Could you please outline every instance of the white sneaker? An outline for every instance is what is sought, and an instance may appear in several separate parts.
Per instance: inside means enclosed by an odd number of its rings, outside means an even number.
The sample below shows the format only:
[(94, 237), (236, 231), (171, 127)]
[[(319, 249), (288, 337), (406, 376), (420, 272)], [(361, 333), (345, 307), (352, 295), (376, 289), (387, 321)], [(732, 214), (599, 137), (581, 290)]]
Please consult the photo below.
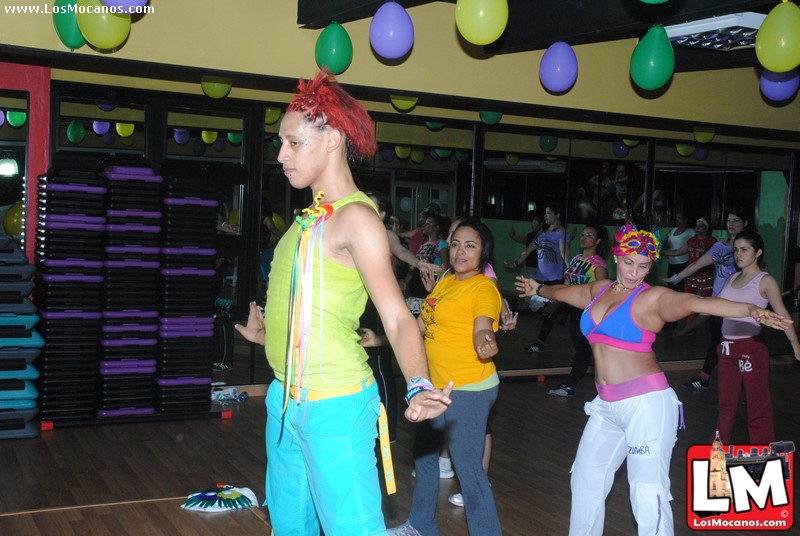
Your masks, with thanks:
[(462, 493), (458, 492), (460, 493), (455, 493), (451, 495), (448, 497), (448, 501), (452, 504), (459, 507), (464, 507), (464, 502), (463, 498)]
[[(455, 475), (450, 458), (439, 457), (439, 461), (440, 479), (452, 479)], [(411, 473), (412, 477), (416, 477), (415, 469), (412, 469)]]
[(415, 528), (410, 525), (409, 521), (407, 521), (400, 526), (393, 528), (387, 529), (387, 535), (392, 536), (422, 536)]

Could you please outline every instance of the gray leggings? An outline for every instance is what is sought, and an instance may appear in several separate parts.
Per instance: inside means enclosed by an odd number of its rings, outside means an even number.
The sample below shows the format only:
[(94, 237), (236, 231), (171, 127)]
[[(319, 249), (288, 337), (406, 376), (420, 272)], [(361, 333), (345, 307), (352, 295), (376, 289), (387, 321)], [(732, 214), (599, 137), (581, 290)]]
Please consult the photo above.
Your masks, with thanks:
[(481, 465), (489, 413), (496, 400), (499, 388), (495, 387), (481, 391), (470, 391), (454, 390), (451, 394), (452, 404), (445, 413), (435, 419), (417, 424), (413, 446), (416, 475), (411, 511), (409, 518), (410, 524), (424, 536), (438, 536), (439, 530), (435, 517), (439, 486), (439, 471), (438, 458), (441, 447), (448, 441), (452, 461), (461, 486), (469, 531), (471, 535), (494, 536), (502, 534), (491, 487), (487, 476)]

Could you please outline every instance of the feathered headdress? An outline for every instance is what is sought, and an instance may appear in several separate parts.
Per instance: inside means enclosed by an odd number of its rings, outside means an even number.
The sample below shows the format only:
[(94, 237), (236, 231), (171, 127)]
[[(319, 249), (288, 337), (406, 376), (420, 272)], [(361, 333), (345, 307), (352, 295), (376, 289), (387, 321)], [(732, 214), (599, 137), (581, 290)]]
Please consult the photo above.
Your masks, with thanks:
[(309, 120), (320, 125), (327, 124), (343, 133), (346, 138), (347, 157), (352, 160), (364, 160), (372, 158), (378, 148), (373, 123), (366, 109), (340, 86), (329, 71), (323, 69), (311, 80), (300, 79), (294, 101), (288, 105), (287, 111), (299, 111)]
[(627, 256), (637, 254), (649, 257), (653, 262), (659, 258), (661, 246), (660, 237), (658, 231), (654, 233), (647, 231), (637, 229), (631, 222), (627, 222), (616, 232), (615, 239), (618, 244), (612, 247), (613, 254), (617, 256)]

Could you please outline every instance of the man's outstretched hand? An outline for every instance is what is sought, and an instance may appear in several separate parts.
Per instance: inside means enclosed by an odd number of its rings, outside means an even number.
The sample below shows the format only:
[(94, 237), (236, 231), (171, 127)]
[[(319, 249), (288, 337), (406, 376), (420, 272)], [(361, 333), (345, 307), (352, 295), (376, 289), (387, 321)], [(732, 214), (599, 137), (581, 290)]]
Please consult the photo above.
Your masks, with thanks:
[(446, 411), (452, 401), (449, 397), (454, 385), (452, 381), (443, 389), (439, 389), (422, 391), (411, 398), (409, 406), (405, 411), (405, 417), (412, 422), (419, 422), (437, 417)]

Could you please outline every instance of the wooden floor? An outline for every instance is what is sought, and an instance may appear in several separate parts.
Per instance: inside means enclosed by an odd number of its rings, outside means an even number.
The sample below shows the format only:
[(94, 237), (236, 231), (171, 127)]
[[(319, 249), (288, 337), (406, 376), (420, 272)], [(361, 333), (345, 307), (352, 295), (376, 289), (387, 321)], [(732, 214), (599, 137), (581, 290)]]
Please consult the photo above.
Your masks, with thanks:
[[(252, 489), (262, 501), (265, 465), (263, 438), (265, 415), (262, 396), (252, 396), (241, 405), (231, 406), (233, 418), (122, 424), (54, 429), (34, 439), (0, 440), (0, 534), (12, 536), (174, 535), (269, 534), (267, 508), (216, 514), (183, 511), (178, 505), (187, 495), (222, 482)], [(493, 422), (494, 444), (490, 475), (505, 535), (566, 535), (569, 507), (569, 470), (585, 419), (581, 406), (594, 392), (589, 378), (575, 398), (565, 399), (547, 397), (546, 391), (558, 378), (541, 382), (512, 379), (503, 380)], [(679, 385), (693, 376), (693, 370), (667, 372), (684, 404), (687, 430), (680, 432), (672, 463), (673, 507), (677, 534), (692, 534), (685, 524), (685, 457), (689, 445), (708, 442), (714, 428), (716, 389), (688, 392)], [(800, 367), (787, 357), (773, 358), (772, 383), (778, 439), (800, 443), (800, 417), (796, 394), (800, 379)], [(398, 492), (384, 499), (384, 510), (389, 527), (403, 522), (408, 513), (412, 485), (410, 448), (413, 425), (401, 420), (397, 441), (393, 446)], [(635, 535), (635, 527), (628, 503), (625, 473), (622, 468), (609, 498), (605, 535)], [(458, 489), (456, 480), (441, 480), (438, 516), (443, 536), (467, 534), (464, 511), (447, 503), (447, 496)], [(734, 440), (744, 441), (743, 406)]]

